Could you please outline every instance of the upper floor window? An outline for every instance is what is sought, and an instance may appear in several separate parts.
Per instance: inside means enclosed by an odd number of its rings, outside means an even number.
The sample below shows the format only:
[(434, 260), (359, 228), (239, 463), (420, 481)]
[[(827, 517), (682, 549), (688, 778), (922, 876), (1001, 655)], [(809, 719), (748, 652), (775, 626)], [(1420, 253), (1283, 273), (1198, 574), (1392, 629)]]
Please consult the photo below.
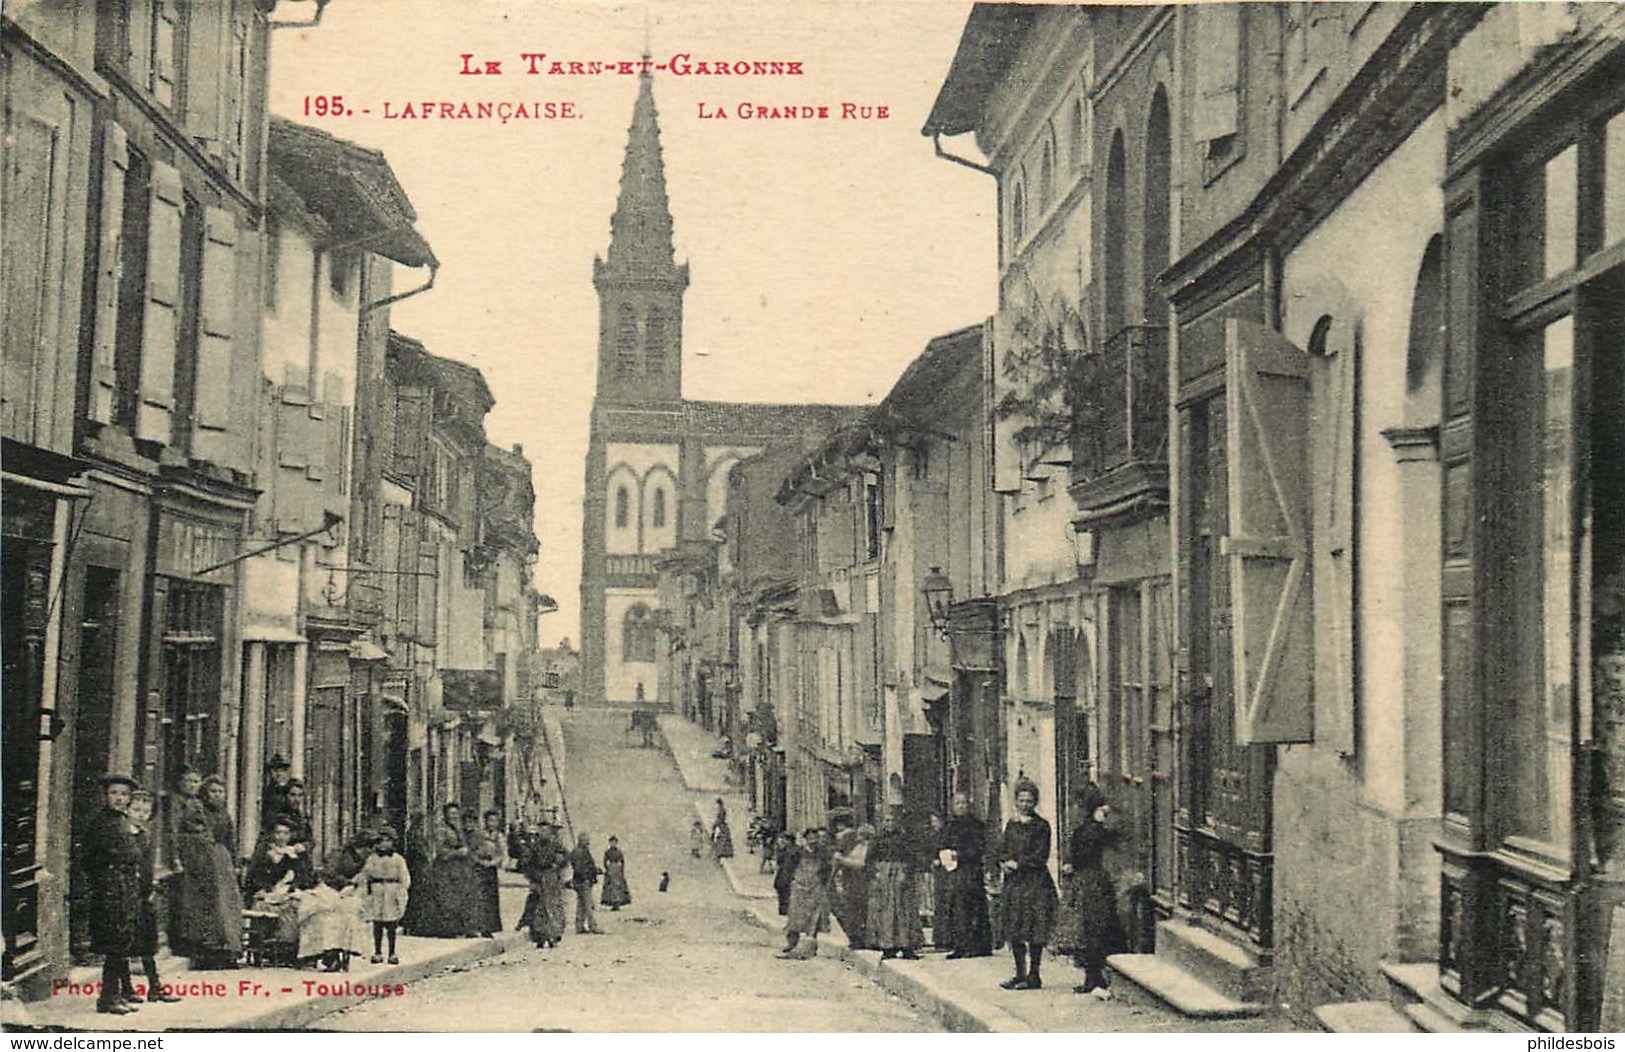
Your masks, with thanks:
[(618, 316), (616, 342), (616, 354), (617, 372), (622, 375), (630, 375), (636, 372), (638, 360), (638, 331), (636, 315), (632, 306), (628, 304), (622, 304), (618, 310)]
[(655, 662), (656, 656), (655, 625), (649, 606), (639, 603), (628, 610), (623, 620), (622, 633), (623, 650), (622, 657), (624, 662)]
[(1195, 11), (1197, 37), (1205, 43), (1197, 51), (1195, 97), (1193, 101), (1192, 129), (1195, 141), (1204, 145), (1204, 181), (1212, 181), (1241, 154), (1241, 53), (1245, 5), (1238, 3), (1199, 4)]
[(652, 501), (652, 525), (657, 529), (665, 528), (667, 520), (667, 506), (666, 491), (662, 488), (656, 488), (653, 494)]
[(1024, 181), (1019, 175), (1012, 192), (1010, 226), (1012, 247), (1018, 246), (1025, 236), (1026, 228), (1026, 201), (1024, 185)]
[(1068, 161), (1070, 169), (1077, 170), (1083, 168), (1087, 141), (1087, 132), (1084, 101), (1080, 99), (1073, 103), (1070, 134), (1068, 144)]
[(1046, 138), (1042, 148), (1040, 167), (1039, 191), (1040, 211), (1046, 211), (1052, 205), (1054, 198), (1054, 174), (1056, 147), (1054, 130), (1052, 126), (1046, 128)]
[(1126, 170), (1123, 135), (1119, 129), (1113, 136), (1107, 164), (1103, 230), (1104, 258), (1104, 336), (1108, 341), (1127, 323), (1127, 283), (1125, 279), (1126, 199)]
[(627, 487), (623, 485), (616, 489), (614, 500), (614, 521), (616, 529), (626, 529), (629, 523), (629, 495)]
[(157, 102), (166, 107), (175, 107), (177, 100), (177, 88), (180, 81), (179, 61), (180, 49), (180, 19), (179, 0), (151, 0), (151, 13), (149, 69), (148, 87)]
[(1156, 279), (1169, 262), (1170, 247), (1171, 145), (1169, 112), (1166, 95), (1159, 86), (1153, 97), (1147, 126), (1142, 229), (1143, 304), (1148, 324), (1160, 324), (1165, 321), (1162, 296)]
[(667, 325), (664, 311), (658, 307), (654, 307), (649, 310), (644, 322), (644, 354), (648, 370), (652, 373), (659, 373), (665, 370), (667, 348)]

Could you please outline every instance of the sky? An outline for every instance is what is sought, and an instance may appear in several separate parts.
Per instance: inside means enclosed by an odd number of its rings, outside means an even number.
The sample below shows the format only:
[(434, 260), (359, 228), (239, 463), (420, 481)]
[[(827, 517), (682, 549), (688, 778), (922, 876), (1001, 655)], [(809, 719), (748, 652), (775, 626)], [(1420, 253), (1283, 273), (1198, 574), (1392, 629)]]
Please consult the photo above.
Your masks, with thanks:
[[(591, 280), (593, 258), (606, 252), (637, 76), (527, 74), (533, 53), (544, 71), (555, 61), (637, 61), (646, 43), (654, 59), (800, 61), (803, 76), (725, 77), (653, 73), (678, 260), (691, 265), (684, 320), (683, 392), (687, 398), (739, 401), (866, 403), (878, 400), (931, 337), (982, 320), (996, 303), (995, 190), (990, 177), (938, 159), (920, 131), (952, 59), (971, 5), (943, 0), (775, 3), (678, 0), (657, 5), (519, 0), (332, 0), (318, 26), (272, 32), (271, 111), (385, 153), (442, 265), (433, 289), (394, 306), (391, 327), (422, 340), (432, 352), (481, 368), (497, 401), (486, 422), (490, 442), (522, 445), (533, 466), (539, 558), (535, 585), (560, 604), (540, 627), (544, 646), (578, 635), (582, 489), (598, 335), (598, 302)], [(498, 121), (385, 118), (431, 101), (574, 104), (572, 119)], [(741, 120), (739, 104), (830, 106), (831, 120)], [(306, 21), (315, 4), (284, 0), (274, 21)], [(888, 109), (886, 119), (840, 119), (846, 102)], [(421, 285), (424, 273), (397, 267), (396, 291)], [(489, 61), (500, 64), (498, 74), (464, 75)], [(324, 116), (318, 97), (343, 96)]]

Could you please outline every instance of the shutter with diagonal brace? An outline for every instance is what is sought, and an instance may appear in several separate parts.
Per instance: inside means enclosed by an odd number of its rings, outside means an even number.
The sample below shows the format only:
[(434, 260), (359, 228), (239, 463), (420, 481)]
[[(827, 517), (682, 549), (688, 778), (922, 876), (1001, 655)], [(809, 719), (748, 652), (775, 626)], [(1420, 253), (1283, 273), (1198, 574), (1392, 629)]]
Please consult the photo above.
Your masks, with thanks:
[(1312, 469), (1312, 574), (1315, 639), (1315, 741), (1348, 756), (1355, 752), (1354, 581), (1355, 507), (1358, 388), (1358, 345), (1355, 326), (1344, 318), (1330, 324), (1322, 356), (1310, 356)]
[(175, 168), (153, 161), (151, 176), (151, 209), (149, 224), (146, 299), (140, 362), (140, 396), (136, 425), (137, 438), (168, 444), (172, 439), (172, 421), (179, 307), (183, 195), (181, 177)]
[(1199, 25), (1196, 61), (1196, 89), (1193, 118), (1193, 131), (1197, 142), (1208, 142), (1236, 134), (1239, 129), (1239, 111), (1240, 55), (1243, 13), (1241, 3), (1215, 3), (1199, 6), (1194, 13)]
[(205, 459), (217, 459), (217, 446), (230, 421), (230, 396), (232, 376), (232, 354), (236, 306), (236, 218), (230, 211), (209, 206), (205, 213), (205, 235), (202, 266), (202, 282), (195, 407), (194, 451)]
[(120, 125), (109, 123), (105, 126), (100, 241), (97, 264), (95, 322), (88, 417), (103, 424), (112, 422), (117, 402), (116, 348), (122, 267), (125, 182), (129, 167), (129, 154), (126, 134)]
[(1234, 688), (1237, 744), (1304, 742), (1313, 740), (1313, 621), (1306, 443), (1308, 407), (1307, 356), (1278, 333), (1252, 322), (1232, 318), (1226, 322), (1226, 398), (1230, 533), (1223, 543), (1232, 574)]

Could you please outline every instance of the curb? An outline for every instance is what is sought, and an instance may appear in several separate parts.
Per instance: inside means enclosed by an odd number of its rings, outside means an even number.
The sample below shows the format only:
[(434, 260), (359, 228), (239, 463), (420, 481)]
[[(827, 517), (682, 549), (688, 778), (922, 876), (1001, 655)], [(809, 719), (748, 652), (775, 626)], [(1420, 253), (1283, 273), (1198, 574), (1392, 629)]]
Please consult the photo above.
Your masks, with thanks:
[[(928, 1013), (949, 1031), (959, 1033), (1032, 1033), (1031, 1026), (1001, 1008), (986, 1002), (950, 996), (934, 978), (899, 960), (881, 961), (878, 951), (852, 951), (843, 933), (834, 928), (819, 938), (820, 952), (847, 965), (882, 988)], [(748, 920), (770, 931), (783, 931), (783, 924), (774, 907), (752, 904), (743, 909)]]
[[(523, 944), (526, 938), (519, 932), (505, 932), (498, 936), (436, 958), (405, 964), (367, 978), (365, 982), (368, 986), (405, 985), (421, 981), (444, 971), (498, 956)], [(223, 1029), (258, 1031), (301, 1030), (318, 1020), (364, 1003), (381, 998), (375, 995), (354, 997), (311, 997), (302, 1002), (270, 1010)]]

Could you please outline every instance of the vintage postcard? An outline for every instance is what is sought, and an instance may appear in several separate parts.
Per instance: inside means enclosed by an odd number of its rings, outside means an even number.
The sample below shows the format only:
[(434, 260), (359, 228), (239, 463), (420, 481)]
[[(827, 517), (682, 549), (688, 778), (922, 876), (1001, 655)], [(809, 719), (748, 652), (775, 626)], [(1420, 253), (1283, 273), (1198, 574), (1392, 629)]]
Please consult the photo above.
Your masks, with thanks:
[(11, 0), (0, 15), (4, 128), (0, 200), (4, 1023), (8, 1030), (640, 1032), (1563, 1032), (1625, 1029), (1625, 306), (1625, 10), (1608, 3), (802, 3), (447, 0)]

